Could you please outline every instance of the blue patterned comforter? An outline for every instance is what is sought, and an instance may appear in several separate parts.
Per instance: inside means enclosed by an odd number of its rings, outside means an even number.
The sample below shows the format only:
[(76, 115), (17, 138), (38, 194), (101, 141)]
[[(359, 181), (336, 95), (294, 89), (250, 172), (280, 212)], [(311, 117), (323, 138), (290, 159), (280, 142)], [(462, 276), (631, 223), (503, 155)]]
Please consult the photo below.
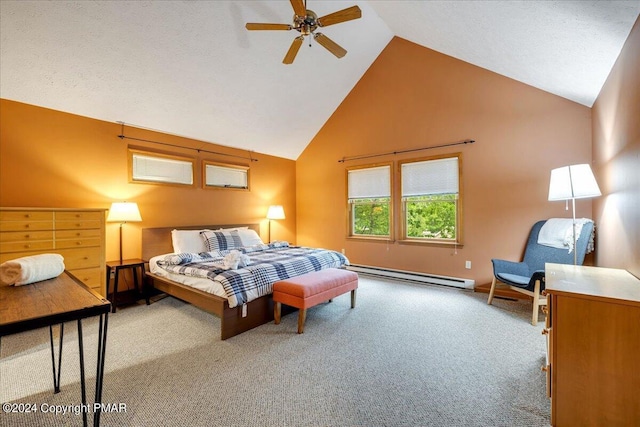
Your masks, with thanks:
[(223, 260), (232, 250), (224, 250), (195, 254), (187, 253), (167, 255), (158, 262), (158, 266), (169, 272), (191, 276), (211, 279), (220, 283), (225, 290), (230, 308), (244, 304), (262, 296), (272, 293), (272, 285), (277, 281), (311, 272), (329, 268), (339, 268), (349, 264), (348, 260), (343, 254), (330, 250), (295, 246), (291, 246), (286, 242), (276, 242), (269, 244), (259, 245), (234, 249), (248, 256), (249, 260), (246, 267), (235, 269), (225, 269)]

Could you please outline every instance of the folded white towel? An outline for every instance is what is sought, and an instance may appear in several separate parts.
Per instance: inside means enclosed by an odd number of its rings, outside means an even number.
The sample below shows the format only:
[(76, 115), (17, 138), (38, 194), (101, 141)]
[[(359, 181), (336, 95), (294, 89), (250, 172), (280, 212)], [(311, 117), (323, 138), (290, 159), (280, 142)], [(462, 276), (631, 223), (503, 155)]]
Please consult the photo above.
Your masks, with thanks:
[(9, 285), (14, 284), (15, 286), (24, 285), (53, 278), (58, 276), (65, 270), (64, 259), (60, 254), (41, 254), (39, 255), (29, 256), (10, 260), (0, 264), (0, 281), (5, 285)]
[[(567, 249), (570, 254), (573, 249), (573, 219), (557, 218), (550, 218), (545, 223), (540, 230), (538, 237), (538, 244), (561, 249)], [(588, 222), (594, 222), (590, 219), (586, 218), (580, 218), (575, 220), (575, 225), (576, 241), (580, 235), (584, 224)]]
[(233, 250), (223, 258), (223, 264), (226, 269), (237, 269), (240, 267), (244, 267), (248, 265), (250, 261), (249, 257), (245, 254), (243, 254), (237, 250)]

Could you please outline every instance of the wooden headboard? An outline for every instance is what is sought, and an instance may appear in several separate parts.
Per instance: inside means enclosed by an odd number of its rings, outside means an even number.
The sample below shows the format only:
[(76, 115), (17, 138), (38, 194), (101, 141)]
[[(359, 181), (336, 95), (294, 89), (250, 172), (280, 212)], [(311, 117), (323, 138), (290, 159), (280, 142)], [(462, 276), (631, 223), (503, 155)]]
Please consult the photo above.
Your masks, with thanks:
[(260, 224), (221, 224), (216, 225), (192, 226), (178, 226), (154, 228), (142, 228), (142, 259), (147, 261), (154, 256), (173, 252), (173, 247), (171, 235), (171, 231), (175, 229), (182, 230), (191, 230), (204, 229), (217, 230), (221, 228), (248, 227), (254, 230), (259, 234), (260, 232)]

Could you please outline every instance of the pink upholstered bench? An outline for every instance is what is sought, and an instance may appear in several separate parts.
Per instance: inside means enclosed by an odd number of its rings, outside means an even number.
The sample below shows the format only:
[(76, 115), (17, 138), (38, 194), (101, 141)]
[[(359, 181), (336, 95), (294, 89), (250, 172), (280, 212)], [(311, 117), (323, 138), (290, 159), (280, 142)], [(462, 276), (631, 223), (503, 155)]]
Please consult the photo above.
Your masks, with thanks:
[(331, 268), (313, 272), (283, 280), (274, 283), (273, 288), (274, 314), (275, 324), (279, 324), (281, 317), (281, 304), (285, 304), (299, 309), (298, 324), (298, 334), (303, 333), (306, 316), (306, 309), (350, 291), (351, 291), (351, 308), (355, 308), (356, 296), (356, 290), (358, 286), (358, 274), (347, 270)]

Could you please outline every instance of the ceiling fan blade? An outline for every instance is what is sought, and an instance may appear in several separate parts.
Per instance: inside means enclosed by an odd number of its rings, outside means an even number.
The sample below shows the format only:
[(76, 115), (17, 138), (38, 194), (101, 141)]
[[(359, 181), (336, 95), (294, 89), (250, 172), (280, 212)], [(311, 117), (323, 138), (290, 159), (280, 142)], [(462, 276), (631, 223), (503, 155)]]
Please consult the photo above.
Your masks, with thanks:
[(360, 18), (362, 15), (361, 9), (357, 6), (353, 6), (324, 16), (317, 19), (318, 26), (324, 27), (351, 20)]
[(247, 23), (245, 26), (247, 30), (290, 30), (294, 27), (288, 24), (282, 24), (260, 23)]
[(317, 42), (328, 50), (337, 57), (341, 58), (346, 55), (347, 51), (333, 41), (322, 33), (314, 33), (314, 38)]
[(292, 64), (304, 40), (304, 36), (299, 36), (294, 39), (283, 61), (284, 64)]
[(302, 17), (306, 17), (306, 9), (303, 0), (290, 0), (290, 2), (293, 8), (295, 15)]

